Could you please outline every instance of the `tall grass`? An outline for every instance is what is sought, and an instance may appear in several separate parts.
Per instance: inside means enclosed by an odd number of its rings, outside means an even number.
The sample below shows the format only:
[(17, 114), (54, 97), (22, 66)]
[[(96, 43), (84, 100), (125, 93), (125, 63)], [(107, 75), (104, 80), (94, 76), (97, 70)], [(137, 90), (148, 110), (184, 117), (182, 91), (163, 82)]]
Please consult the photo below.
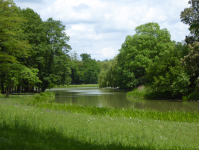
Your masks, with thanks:
[(172, 121), (191, 122), (199, 122), (199, 112), (190, 112), (172, 111), (162, 112), (155, 110), (143, 110), (132, 108), (133, 109), (129, 109), (109, 108), (104, 108), (85, 106), (70, 105), (66, 104), (52, 103), (37, 103), (36, 106), (40, 108), (50, 109), (54, 110), (71, 112), (76, 113), (84, 113), (92, 115), (105, 115), (115, 117), (124, 117), (128, 118), (130, 117), (137, 118), (156, 119), (154, 120)]
[(137, 150), (146, 149), (187, 149), (199, 149), (199, 124), (195, 123), (164, 121), (150, 119), (136, 118), (130, 117), (126, 118), (121, 116), (97, 115), (92, 115), (84, 113), (74, 113), (70, 111), (55, 111), (48, 109), (41, 109), (30, 106), (25, 106), (9, 104), (4, 102), (0, 106), (0, 149), (5, 150), (11, 149), (18, 150), (24, 149), (35, 150), (43, 150), (47, 149), (49, 150), (58, 149), (63, 150), (67, 149), (74, 150), (84, 149), (93, 150), (93, 149), (100, 150), (129, 150), (133, 149)]
[(139, 90), (137, 88), (132, 91), (126, 93), (128, 94), (125, 94), (129, 97), (138, 98), (144, 98), (146, 94), (146, 92), (144, 88)]

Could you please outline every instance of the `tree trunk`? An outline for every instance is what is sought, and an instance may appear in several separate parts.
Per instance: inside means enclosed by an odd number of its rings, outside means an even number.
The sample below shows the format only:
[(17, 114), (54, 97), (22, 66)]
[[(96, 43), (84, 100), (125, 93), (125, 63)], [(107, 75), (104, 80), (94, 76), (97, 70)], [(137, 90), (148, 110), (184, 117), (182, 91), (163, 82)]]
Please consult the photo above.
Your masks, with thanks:
[(38, 93), (39, 93), (41, 89), (40, 90), (40, 85), (39, 83), (38, 89)]
[(10, 89), (9, 87), (6, 87), (6, 97), (8, 98), (9, 97), (9, 93)]
[(19, 93), (20, 92), (21, 94), (22, 90), (22, 86), (20, 85)]
[(1, 91), (2, 89), (2, 94), (5, 93), (4, 84), (3, 83), (5, 82), (1, 81), (1, 89), (2, 87)]

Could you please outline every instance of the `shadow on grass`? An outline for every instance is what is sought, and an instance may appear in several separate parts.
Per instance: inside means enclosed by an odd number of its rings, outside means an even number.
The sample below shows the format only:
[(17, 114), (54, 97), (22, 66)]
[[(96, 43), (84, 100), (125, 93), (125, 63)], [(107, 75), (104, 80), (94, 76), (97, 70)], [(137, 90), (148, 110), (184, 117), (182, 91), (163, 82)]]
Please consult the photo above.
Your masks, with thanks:
[(47, 130), (41, 130), (29, 126), (24, 123), (21, 126), (15, 119), (14, 122), (14, 127), (12, 127), (4, 122), (0, 120), (0, 149), (5, 150), (9, 149), (20, 150), (28, 149), (29, 150), (43, 150), (47, 149), (48, 150), (54, 149), (63, 150), (89, 150), (106, 149), (111, 150), (109, 149), (118, 150), (132, 150), (152, 149), (148, 147), (133, 147), (127, 146), (125, 147), (119, 144), (114, 144), (100, 145), (90, 142), (85, 142), (79, 141), (72, 137), (67, 137), (62, 135), (61, 131), (56, 131), (55, 129)]

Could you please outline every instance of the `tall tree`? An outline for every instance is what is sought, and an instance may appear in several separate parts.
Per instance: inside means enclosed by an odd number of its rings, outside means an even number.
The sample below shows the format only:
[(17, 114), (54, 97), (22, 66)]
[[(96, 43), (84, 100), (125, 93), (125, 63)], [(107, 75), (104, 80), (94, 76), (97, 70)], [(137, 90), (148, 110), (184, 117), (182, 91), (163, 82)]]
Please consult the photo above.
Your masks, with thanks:
[(199, 37), (198, 39), (199, 34), (198, 30), (199, 18), (199, 1), (193, 0), (189, 0), (188, 3), (188, 4), (192, 5), (188, 8), (185, 8), (183, 12), (182, 10), (180, 17), (182, 22), (190, 26), (189, 31), (190, 29), (190, 35), (186, 36), (185, 40), (187, 44), (191, 44), (195, 41), (199, 41)]
[(0, 0), (0, 45), (0, 59), (1, 63), (17, 63), (17, 57), (26, 57), (27, 55), (28, 50), (29, 46), (27, 42), (28, 41), (21, 40), (16, 36), (19, 34), (21, 34), (22, 30), (20, 30), (20, 24), (25, 21), (24, 18), (18, 16), (18, 14), (19, 8), (15, 6), (14, 2), (11, 0)]
[(72, 48), (66, 43), (69, 41), (69, 37), (65, 34), (64, 29), (65, 31), (65, 27), (60, 21), (56, 21), (51, 18), (50, 17), (47, 21), (43, 22), (38, 14), (31, 9), (29, 8), (21, 10), (21, 15), (27, 19), (27, 22), (23, 24), (22, 28), (23, 28), (24, 32), (26, 33), (23, 38), (28, 39), (28, 40), (31, 45), (31, 54), (25, 61), (27, 66), (30, 66), (38, 68), (39, 72), (38, 73), (39, 78), (42, 82), (38, 84), (39, 90), (40, 88), (43, 92), (46, 88), (50, 88), (55, 85), (68, 84), (70, 83), (70, 80), (69, 73), (70, 75), (69, 56), (67, 55), (68, 51)]
[(155, 23), (151, 22), (153, 23), (149, 23), (138, 26), (135, 30), (136, 34), (132, 36), (128, 35), (125, 40), (121, 47), (120, 52), (117, 57), (119, 66), (118, 71), (120, 78), (118, 78), (119, 82), (118, 81), (118, 86), (124, 88), (132, 88), (141, 85), (145, 84), (147, 82), (145, 77), (146, 75), (145, 68), (147, 68), (150, 64), (159, 59), (163, 54), (164, 56), (164, 51), (171, 48), (172, 46), (170, 36), (171, 38), (170, 34), (167, 29), (160, 29), (159, 23)]
[(17, 81), (18, 73), (16, 72), (19, 72), (25, 69), (29, 69), (22, 65), (17, 65), (21, 62), (19, 60), (28, 56), (29, 49), (30, 47), (27, 42), (28, 41), (20, 39), (20, 35), (22, 35), (23, 34), (21, 28), (20, 30), (20, 25), (26, 20), (18, 15), (18, 14), (20, 10), (15, 4), (12, 0), (0, 0), (0, 52), (0, 69), (1, 85), (4, 92), (4, 85), (6, 88), (7, 98), (9, 95), (10, 87), (16, 85)]
[[(70, 80), (69, 79), (70, 68), (69, 65), (69, 58), (67, 54), (71, 48), (67, 43), (69, 40), (69, 36), (66, 35), (65, 31), (65, 27), (60, 21), (56, 21), (51, 18), (50, 18), (44, 23), (46, 38), (46, 43), (45, 47), (42, 52), (43, 60), (41, 69), (39, 73), (40, 80), (42, 81), (41, 87), (43, 92), (46, 88), (51, 88), (52, 86), (56, 84), (60, 84), (61, 82), (69, 84)], [(57, 72), (57, 69), (59, 69), (59, 72)]]
[(199, 34), (199, 1), (193, 0), (189, 0), (188, 4), (192, 5), (188, 8), (185, 8), (184, 11), (181, 12), (181, 21), (186, 24), (190, 26), (189, 31), (190, 29), (190, 35), (188, 36), (186, 36), (185, 40), (189, 47), (189, 51), (187, 55), (182, 59), (182, 63), (185, 68), (185, 70), (190, 76), (190, 81), (191, 83), (189, 87), (190, 91), (190, 93), (193, 92), (193, 95), (197, 95), (192, 97), (195, 99), (198, 99), (199, 97), (199, 91), (198, 84), (199, 86), (199, 81), (198, 62), (199, 64), (198, 57), (198, 52)]
[[(25, 8), (27, 9), (22, 9), (19, 13), (19, 15), (25, 18), (26, 20), (27, 21), (21, 24), (21, 29), (25, 32), (19, 37), (24, 40), (28, 40), (30, 45), (31, 45), (30, 50), (30, 55), (26, 58), (22, 58), (20, 61), (25, 65), (30, 68), (36, 68), (40, 71), (38, 72), (41, 73), (41, 67), (43, 62), (43, 58), (42, 54), (44, 50), (46, 43), (46, 35), (45, 30), (44, 23), (41, 19), (39, 15), (31, 9), (29, 8)], [(26, 80), (22, 81), (21, 82), (26, 91), (29, 91), (29, 84), (27, 80), (25, 81)], [(42, 83), (38, 83), (38, 85), (36, 86), (38, 86)], [(21, 89), (19, 88), (18, 88), (19, 90)]]
[[(190, 76), (190, 80), (191, 84), (190, 84), (189, 88), (191, 92), (195, 92), (194, 91), (198, 93), (198, 95), (196, 96), (199, 96), (199, 42), (195, 42), (191, 45), (190, 43), (189, 48), (189, 53), (182, 59), (181, 60), (182, 65), (185, 69), (186, 71)], [(199, 97), (197, 97), (195, 98), (198, 99)]]

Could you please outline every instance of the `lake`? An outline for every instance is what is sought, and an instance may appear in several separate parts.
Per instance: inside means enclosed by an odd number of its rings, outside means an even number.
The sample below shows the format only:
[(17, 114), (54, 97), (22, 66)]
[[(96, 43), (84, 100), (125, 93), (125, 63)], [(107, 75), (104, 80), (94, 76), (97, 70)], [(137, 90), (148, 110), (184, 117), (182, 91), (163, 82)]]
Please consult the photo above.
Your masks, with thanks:
[(127, 108), (148, 109), (153, 109), (163, 111), (171, 111), (175, 110), (184, 111), (199, 111), (199, 102), (185, 102), (170, 100), (151, 100), (139, 99), (127, 98), (125, 93), (129, 91), (108, 88), (86, 87), (79, 87), (77, 88), (56, 88), (48, 90), (46, 91), (53, 91), (55, 94), (56, 102), (59, 103), (74, 104), (84, 106), (93, 106), (102, 107), (123, 108)]

